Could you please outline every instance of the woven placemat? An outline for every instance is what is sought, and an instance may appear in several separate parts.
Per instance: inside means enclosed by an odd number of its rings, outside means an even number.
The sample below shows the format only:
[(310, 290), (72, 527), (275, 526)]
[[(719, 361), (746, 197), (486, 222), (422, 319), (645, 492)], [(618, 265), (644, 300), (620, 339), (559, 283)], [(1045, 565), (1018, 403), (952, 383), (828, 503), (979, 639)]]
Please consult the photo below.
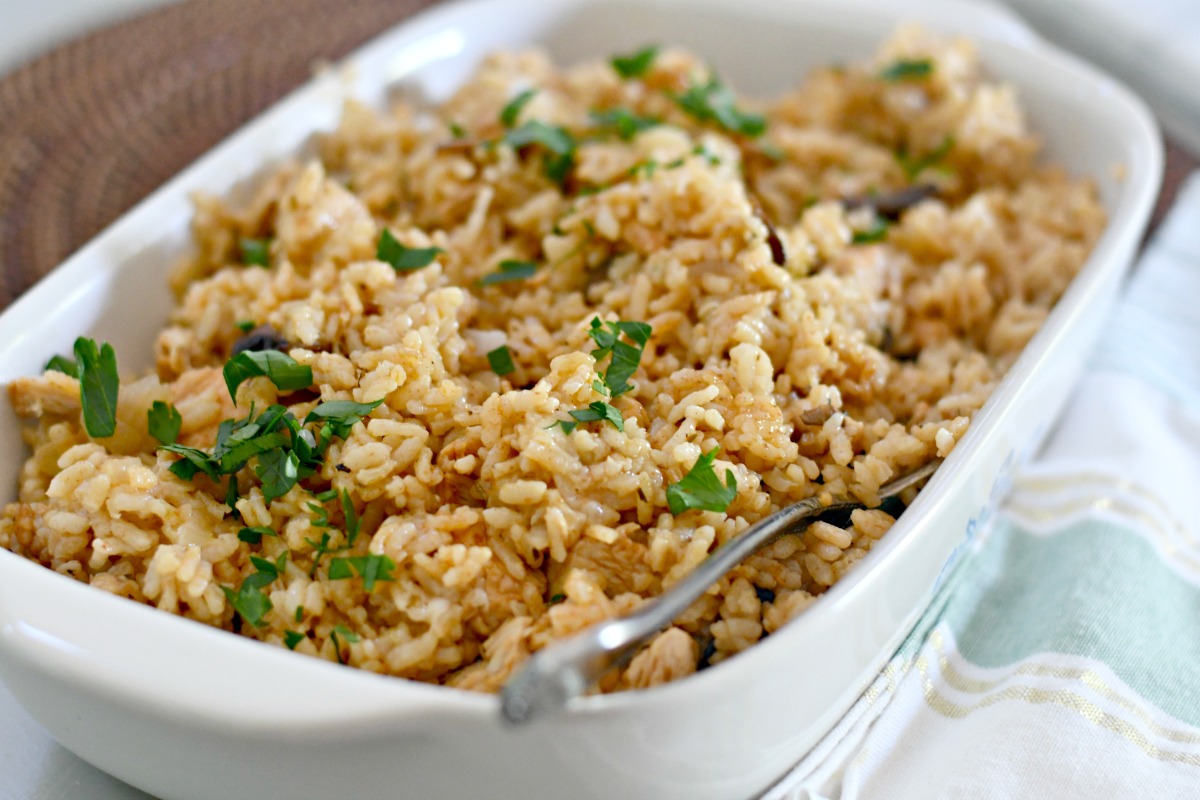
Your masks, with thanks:
[[(430, 0), (184, 0), (61, 46), (0, 79), (0, 309), (139, 200), (285, 93), (305, 81), (319, 62), (340, 58), (361, 43), (430, 4)], [(1160, 208), (1171, 202), (1178, 181), (1197, 164), (1184, 150), (1168, 149), (1168, 171)]]
[(316, 64), (343, 56), (367, 40), (430, 4), (429, 0), (185, 0), (64, 44), (0, 79), (0, 308), (9, 302), (122, 213), (267, 106), (310, 77)]

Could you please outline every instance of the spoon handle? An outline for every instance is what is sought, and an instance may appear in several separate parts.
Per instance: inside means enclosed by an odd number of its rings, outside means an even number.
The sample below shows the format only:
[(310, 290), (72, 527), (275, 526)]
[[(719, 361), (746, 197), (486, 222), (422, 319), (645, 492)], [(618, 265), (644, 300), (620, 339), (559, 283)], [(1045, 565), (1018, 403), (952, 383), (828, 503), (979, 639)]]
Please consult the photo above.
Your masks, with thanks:
[[(822, 513), (863, 507), (859, 502), (845, 501), (824, 505), (816, 498), (809, 498), (779, 510), (759, 521), (720, 547), (684, 578), (628, 615), (595, 625), (571, 637), (555, 643), (534, 654), (517, 674), (506, 683), (501, 692), (502, 719), (511, 724), (521, 724), (535, 717), (561, 708), (571, 699), (582, 694), (611, 668), (627, 661), (638, 648), (678, 617), (715, 582), (749, 555), (781, 534), (789, 532)], [(882, 487), (880, 498), (892, 497), (928, 478), (940, 463), (938, 459)]]

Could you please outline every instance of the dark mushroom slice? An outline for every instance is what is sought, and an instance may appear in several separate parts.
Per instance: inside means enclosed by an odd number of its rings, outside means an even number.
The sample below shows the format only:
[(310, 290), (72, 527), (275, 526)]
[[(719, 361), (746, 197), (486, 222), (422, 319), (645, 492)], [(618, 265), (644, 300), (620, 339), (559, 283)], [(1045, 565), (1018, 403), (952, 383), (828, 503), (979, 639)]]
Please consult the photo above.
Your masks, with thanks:
[(769, 220), (761, 205), (756, 197), (751, 196), (751, 203), (755, 214), (764, 224), (767, 230), (767, 243), (770, 249), (773, 263), (782, 267), (786, 262), (786, 253), (783, 243), (776, 230)]
[(841, 201), (848, 211), (860, 208), (871, 208), (877, 214), (888, 219), (895, 220), (905, 211), (923, 201), (937, 196), (939, 191), (937, 185), (924, 183), (907, 187), (901, 190), (885, 194), (874, 194), (845, 198)]
[(831, 404), (827, 403), (806, 410), (801, 413), (800, 419), (805, 425), (814, 426), (823, 425), (834, 414), (835, 410)]
[(291, 348), (290, 343), (279, 334), (275, 329), (268, 325), (264, 325), (256, 328), (238, 339), (232, 347), (231, 355), (235, 356), (243, 352), (253, 352), (273, 350), (278, 351), (285, 351)]
[(786, 253), (782, 242), (774, 227), (768, 222), (764, 220), (768, 232), (767, 241), (771, 251), (772, 257), (772, 261), (777, 265), (783, 266), (786, 261)]

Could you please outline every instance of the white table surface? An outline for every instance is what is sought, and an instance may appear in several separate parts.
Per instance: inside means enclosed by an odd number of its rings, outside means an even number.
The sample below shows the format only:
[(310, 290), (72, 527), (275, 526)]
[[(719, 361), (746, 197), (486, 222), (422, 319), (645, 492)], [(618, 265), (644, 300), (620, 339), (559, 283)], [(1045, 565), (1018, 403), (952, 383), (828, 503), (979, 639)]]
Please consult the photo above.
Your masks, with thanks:
[[(1115, 19), (1134, 5), (1134, 0), (1068, 0), (1064, 3), (1039, 0), (1008, 0), (1018, 10), (1049, 35), (1116, 70), (1173, 121), (1172, 132), (1200, 149), (1200, 125), (1183, 132), (1187, 122), (1200, 121), (1200, 103), (1179, 103), (1183, 93), (1195, 93), (1200, 82), (1175, 80), (1166, 103), (1144, 60), (1137, 64), (1130, 47), (1113, 47), (1112, 43), (1145, 44), (1148, 30), (1168, 30), (1177, 37), (1181, 30), (1200, 32), (1200, 3), (1195, 0), (1142, 0), (1136, 4), (1140, 22), (1123, 38), (1116, 35), (1111, 25), (1089, 33), (1089, 20)], [(0, 800), (146, 800), (151, 797), (101, 772), (65, 750), (26, 714), (9, 692), (0, 683)], [(0, 75), (62, 40), (172, 0), (0, 0)], [(1173, 51), (1154, 49), (1159, 66), (1176, 55)], [(1192, 119), (1178, 120), (1179, 108), (1192, 105)], [(1102, 14), (1080, 14), (1082, 4)], [(1138, 47), (1144, 58), (1146, 48)]]

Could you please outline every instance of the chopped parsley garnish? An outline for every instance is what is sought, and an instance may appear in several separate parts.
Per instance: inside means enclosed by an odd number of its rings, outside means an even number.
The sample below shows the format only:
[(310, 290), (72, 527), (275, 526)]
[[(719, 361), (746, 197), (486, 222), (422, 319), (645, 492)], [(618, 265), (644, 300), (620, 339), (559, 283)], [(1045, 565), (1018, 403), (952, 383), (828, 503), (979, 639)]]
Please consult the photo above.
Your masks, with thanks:
[(556, 426), (560, 426), (564, 433), (571, 433), (580, 424), (607, 420), (619, 431), (624, 431), (624, 421), (620, 411), (606, 402), (596, 401), (589, 404), (588, 408), (568, 411), (574, 421), (563, 420), (555, 423)]
[(322, 559), (331, 552), (341, 552), (347, 548), (344, 546), (335, 548), (331, 547), (332, 541), (332, 535), (328, 532), (323, 532), (321, 536), (320, 540), (305, 539), (306, 543), (313, 547), (312, 562), (309, 573), (309, 577), (314, 577)]
[(623, 140), (631, 140), (638, 132), (663, 124), (659, 118), (640, 116), (626, 108), (614, 108), (602, 111), (593, 111), (589, 114), (595, 123), (605, 129), (613, 131)]
[(706, 83), (692, 85), (683, 93), (670, 95), (680, 108), (699, 122), (715, 122), (726, 131), (754, 138), (763, 134), (767, 127), (765, 117), (759, 114), (742, 111), (736, 107), (736, 98), (732, 90), (721, 83), (714, 75)]
[(650, 160), (642, 161), (635, 164), (628, 170), (628, 175), (633, 178), (643, 175), (649, 180), (660, 165), (656, 160)]
[(260, 479), (265, 500), (269, 503), (287, 493), (299, 481), (300, 463), (296, 452), (288, 452), (279, 447), (262, 453), (259, 457), (255, 473)]
[(289, 650), (295, 650), (296, 646), (306, 638), (304, 634), (298, 632), (293, 630), (286, 630), (284, 636), (285, 644)]
[(721, 164), (721, 157), (708, 150), (704, 144), (698, 144), (693, 147), (691, 153), (704, 158), (710, 166), (715, 166)]
[(487, 358), (492, 371), (499, 376), (504, 376), (512, 373), (515, 369), (509, 348), (505, 345), (501, 346), (487, 353)]
[(538, 90), (534, 87), (523, 91), (518, 94), (509, 101), (502, 110), (500, 116), (500, 121), (505, 128), (511, 128), (515, 126), (522, 110), (527, 104), (536, 94)]
[(657, 56), (660, 48), (656, 45), (651, 45), (634, 53), (623, 56), (614, 56), (610, 62), (615, 71), (624, 79), (638, 78), (645, 74)]
[(916, 157), (910, 156), (905, 149), (897, 152), (896, 157), (907, 178), (912, 181), (927, 169), (938, 166), (949, 154), (955, 146), (955, 140), (953, 136), (947, 135), (936, 148), (922, 156)]
[(932, 74), (934, 69), (934, 64), (931, 59), (925, 58), (923, 59), (898, 59), (879, 71), (878, 77), (883, 80), (893, 82), (926, 78)]
[[(593, 318), (588, 333), (597, 346), (591, 354), (598, 362), (611, 353), (610, 364), (603, 374), (602, 379), (610, 398), (615, 398), (629, 391), (634, 387), (627, 382), (638, 367), (645, 347), (652, 333), (652, 327), (646, 323), (629, 321), (603, 322), (598, 318)], [(621, 333), (634, 344), (620, 340)]]
[(255, 321), (247, 319), (249, 320), (242, 320), (235, 323), (235, 326), (243, 333), (248, 333), (256, 327)]
[(264, 351), (244, 351), (234, 356), (227, 361), (223, 369), (223, 375), (232, 400), (237, 403), (237, 389), (245, 380), (255, 377), (267, 377), (281, 391), (294, 391), (309, 388), (314, 381), (311, 367), (300, 364), (286, 354), (278, 351), (266, 350)]
[(222, 590), (230, 604), (246, 623), (259, 628), (267, 626), (263, 617), (274, 608), (267, 592), (262, 591), (283, 574), (288, 554), (286, 550), (273, 562), (266, 559), (252, 557), (252, 562), (258, 571), (246, 577), (236, 592), (228, 587), (221, 586)]
[[(310, 573), (310, 577), (315, 576), (321, 561), (328, 554), (342, 552), (353, 546), (360, 531), (360, 520), (347, 490), (340, 491), (340, 503), (345, 520), (346, 542), (338, 546), (333, 546), (332, 524), (329, 519), (329, 511), (322, 505), (308, 502), (308, 507), (315, 515), (311, 523), (313, 527), (324, 530), (319, 540), (305, 539), (308, 544), (314, 548)], [(324, 503), (339, 497), (338, 490), (331, 489), (315, 496), (320, 502)]]
[(301, 605), (296, 608), (295, 612), (294, 617), (295, 622), (300, 623), (303, 619), (305, 614), (305, 610), (303, 605)]
[(252, 556), (250, 558), (251, 562), (261, 574), (269, 575), (273, 580), (283, 576), (289, 552), (285, 550), (274, 562), (260, 557)]
[(343, 489), (340, 494), (340, 500), (343, 512), (345, 526), (348, 544), (352, 547), (360, 533), (360, 520), (348, 490)]
[(237, 520), (241, 521), (241, 513), (236, 505), (240, 497), (240, 486), (238, 481), (236, 475), (230, 475), (227, 482), (225, 501), (230, 510), (231, 516)]
[(341, 644), (339, 636), (349, 644), (360, 642), (360, 637), (344, 626), (340, 625), (334, 627), (330, 634), (331, 640), (334, 646), (336, 656), (339, 664), (345, 665), (346, 661), (342, 653)]
[[(652, 333), (652, 327), (646, 323), (629, 321), (603, 322), (597, 317), (592, 319), (588, 333), (597, 346), (591, 353), (597, 362), (611, 355), (610, 363), (602, 375), (593, 382), (593, 390), (610, 400), (628, 392), (635, 388), (628, 381), (638, 367), (645, 347)], [(589, 404), (588, 408), (568, 411), (573, 420), (560, 420), (549, 427), (561, 427), (564, 433), (570, 434), (580, 424), (607, 420), (619, 431), (624, 431), (624, 420), (619, 410), (606, 401), (597, 401)], [(622, 335), (630, 341), (623, 342)]]
[(115, 432), (119, 381), (115, 352), (109, 343), (98, 346), (94, 340), (81, 337), (74, 342), (74, 352), (78, 364), (83, 420), (88, 434), (94, 438), (110, 437)]
[(270, 267), (270, 239), (264, 239), (244, 237), (239, 240), (239, 248), (241, 260), (243, 264), (265, 267)]
[(161, 449), (178, 455), (182, 458), (170, 466), (171, 472), (182, 479), (187, 480), (193, 479), (198, 472), (202, 472), (214, 481), (219, 481), (219, 475), (218, 468), (208, 453), (200, 449), (176, 444), (164, 445)]
[(264, 536), (275, 537), (279, 535), (272, 529), (263, 525), (258, 527), (244, 527), (238, 532), (237, 536), (240, 541), (250, 544), (256, 545), (260, 544)]
[(332, 635), (341, 635), (348, 643), (356, 643), (360, 642), (360, 637), (341, 624), (333, 628)]
[(689, 509), (699, 509), (720, 512), (725, 511), (737, 494), (737, 484), (733, 471), (727, 468), (725, 472), (725, 485), (722, 484), (713, 467), (714, 460), (719, 452), (719, 448), (715, 448), (699, 457), (692, 468), (679, 482), (670, 484), (666, 491), (669, 509), (673, 515), (678, 515)]
[[(224, 421), (220, 424), (212, 453), (174, 443), (160, 448), (182, 457), (169, 468), (175, 475), (188, 481), (201, 471), (215, 482), (223, 475), (230, 475), (232, 497), (230, 505), (236, 502), (235, 474), (256, 457), (255, 473), (260, 479), (265, 499), (269, 502), (285, 494), (300, 481), (316, 473), (322, 466), (324, 457), (334, 437), (346, 439), (353, 426), (382, 403), (382, 399), (374, 402), (331, 401), (319, 404), (301, 422), (283, 405), (272, 405), (255, 418), (253, 410), (243, 419)], [(352, 542), (359, 523), (351, 504), (346, 512), (348, 529)], [(331, 489), (324, 501), (336, 497), (338, 493)], [(343, 510), (347, 507), (348, 497), (343, 497)]]
[(567, 599), (565, 594), (560, 592), (552, 595), (547, 602), (548, 605), (553, 605), (564, 602)]
[(466, 137), (466, 129), (460, 124), (454, 121), (449, 121), (448, 126), (451, 135), (456, 139), (461, 139)]
[(390, 265), (396, 272), (412, 271), (429, 266), (438, 255), (445, 252), (442, 248), (435, 247), (423, 248), (410, 248), (400, 243), (388, 229), (384, 228), (381, 233), (377, 244), (376, 259)]
[(781, 147), (771, 142), (764, 141), (760, 143), (759, 150), (765, 157), (774, 162), (783, 162), (786, 158), (786, 153)]
[(319, 422), (329, 425), (331, 434), (340, 438), (346, 438), (353, 426), (382, 404), (383, 398), (367, 403), (359, 403), (351, 401), (329, 401), (321, 403), (308, 413), (304, 421), (305, 425)]
[(73, 360), (61, 355), (55, 355), (49, 359), (44, 367), (44, 371), (55, 371), (60, 372), (74, 378), (78, 378), (79, 373), (78, 368), (78, 364)]
[(504, 136), (505, 143), (517, 150), (536, 144), (545, 151), (543, 163), (545, 173), (547, 177), (559, 184), (564, 183), (574, 163), (576, 143), (570, 133), (560, 126), (546, 124), (538, 120), (531, 120), (507, 131)]
[(538, 264), (533, 261), (511, 260), (503, 260), (497, 266), (497, 271), (484, 276), (477, 281), (479, 286), (486, 286), (530, 278), (537, 272)]
[(881, 218), (875, 218), (871, 226), (863, 230), (853, 232), (852, 239), (852, 244), (863, 244), (883, 242), (887, 239), (888, 231), (890, 226), (886, 220)]
[(147, 411), (148, 429), (150, 434), (163, 445), (174, 444), (177, 440), (182, 424), (182, 417), (176, 408), (171, 404), (155, 400)]
[(333, 580), (351, 579), (356, 574), (362, 578), (364, 589), (368, 592), (372, 592), (378, 581), (394, 581), (393, 571), (396, 567), (395, 563), (388, 555), (372, 554), (364, 556), (344, 557), (337, 557), (330, 559), (328, 569), (328, 579)]

